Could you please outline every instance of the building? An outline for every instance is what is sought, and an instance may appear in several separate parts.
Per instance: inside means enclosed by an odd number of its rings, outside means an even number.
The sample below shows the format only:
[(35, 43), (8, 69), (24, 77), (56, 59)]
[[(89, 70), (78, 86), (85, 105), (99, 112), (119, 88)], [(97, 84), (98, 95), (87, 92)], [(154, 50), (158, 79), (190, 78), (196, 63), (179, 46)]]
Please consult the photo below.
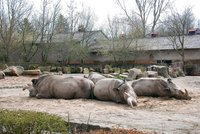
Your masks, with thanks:
[[(177, 67), (182, 65), (181, 61), (181, 57), (174, 48), (171, 42), (168, 37), (157, 37), (153, 36), (148, 38), (134, 39), (130, 41), (127, 54), (126, 58), (120, 58), (119, 62), (124, 63), (130, 66), (139, 65), (144, 65), (146, 66), (152, 64), (164, 64), (171, 65)], [(113, 57), (105, 54), (113, 51), (113, 43), (117, 44), (120, 48), (120, 40), (112, 41), (101, 31), (79, 32), (75, 32), (73, 36), (73, 40), (79, 43), (84, 46), (89, 46), (90, 54), (90, 58), (85, 61), (85, 64), (89, 64), (104, 65), (108, 64), (113, 63)], [(193, 36), (185, 36), (185, 44), (184, 48), (185, 54), (185, 59), (186, 63), (194, 64), (195, 68), (195, 73), (200, 76), (200, 35), (197, 34), (199, 30), (196, 30), (194, 36), (192, 32), (191, 34), (189, 34)], [(58, 34), (53, 37), (53, 41), (55, 45), (52, 52), (49, 57), (49, 61), (52, 63), (56, 63), (60, 57), (62, 57), (67, 53), (63, 53), (63, 55), (59, 55), (62, 53), (58, 50), (55, 49), (62, 44), (60, 43), (66, 42), (66, 39), (70, 39), (68, 34)], [(80, 64), (80, 61), (72, 61), (72, 63)], [(65, 48), (61, 46), (62, 50)], [(121, 53), (120, 51), (117, 52)], [(188, 31), (191, 32), (193, 31)]]
[(193, 35), (200, 34), (200, 29), (198, 28), (192, 28), (188, 30), (188, 35)]

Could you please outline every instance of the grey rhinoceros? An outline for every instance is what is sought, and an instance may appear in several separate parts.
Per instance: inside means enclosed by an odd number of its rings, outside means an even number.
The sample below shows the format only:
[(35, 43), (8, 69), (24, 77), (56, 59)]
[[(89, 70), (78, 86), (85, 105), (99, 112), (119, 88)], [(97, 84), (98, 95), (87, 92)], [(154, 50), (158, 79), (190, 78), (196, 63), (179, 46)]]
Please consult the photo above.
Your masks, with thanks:
[(29, 91), (29, 95), (30, 97), (43, 98), (49, 98), (68, 99), (86, 98), (90, 98), (94, 87), (94, 83), (90, 80), (85, 78), (77, 77), (66, 77), (55, 75), (45, 75), (43, 76), (42, 76), (37, 79), (32, 79), (32, 85), (29, 84), (29, 85), (23, 88), (23, 90), (28, 89)]
[(125, 81), (117, 79), (111, 78), (100, 79), (95, 85), (94, 90), (94, 95), (97, 99), (105, 101), (113, 101), (119, 103), (126, 103), (130, 106), (132, 107), (137, 105), (137, 97), (133, 89), (130, 84)]
[(88, 76), (87, 78), (93, 81), (94, 83), (94, 84), (98, 81), (102, 79), (105, 79), (106, 77), (96, 72), (91, 72)]
[(159, 78), (140, 78), (140, 79), (129, 82), (137, 95), (138, 96), (143, 96), (160, 97), (173, 97), (178, 99), (182, 99), (189, 100), (192, 98), (189, 95), (187, 90), (185, 88), (185, 92), (182, 91), (177, 85), (173, 83), (171, 79), (163, 80), (165, 79)]

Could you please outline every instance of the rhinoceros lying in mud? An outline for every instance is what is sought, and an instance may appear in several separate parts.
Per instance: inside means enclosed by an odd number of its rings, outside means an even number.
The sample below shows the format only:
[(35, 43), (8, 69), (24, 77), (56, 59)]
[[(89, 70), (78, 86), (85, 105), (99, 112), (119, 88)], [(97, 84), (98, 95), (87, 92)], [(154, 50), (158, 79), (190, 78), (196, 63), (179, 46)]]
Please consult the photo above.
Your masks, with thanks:
[(181, 99), (190, 100), (191, 98), (188, 94), (187, 90), (185, 88), (185, 92), (181, 91), (171, 80), (171, 79), (166, 80), (159, 78), (143, 78), (133, 81), (130, 82), (130, 83), (134, 90), (138, 97), (139, 96), (144, 96), (161, 97), (175, 97), (173, 98)]
[(43, 98), (57, 98), (68, 99), (85, 98), (89, 98), (91, 94), (94, 87), (94, 83), (90, 80), (85, 78), (77, 77), (66, 77), (55, 75), (44, 75), (46, 76), (42, 76), (37, 79), (33, 79), (32, 81), (32, 85), (29, 84), (29, 85), (23, 88), (23, 90), (28, 89), (29, 91), (29, 95), (30, 97)]
[(95, 85), (94, 90), (94, 95), (97, 99), (105, 101), (113, 101), (119, 103), (126, 103), (130, 106), (132, 107), (137, 105), (137, 97), (133, 89), (130, 84), (125, 81), (119, 80), (120, 79), (108, 78), (107, 78), (99, 80)]
[(95, 72), (91, 72), (88, 76), (87, 78), (94, 82), (94, 84), (98, 81), (102, 79), (105, 79), (106, 77), (100, 74)]

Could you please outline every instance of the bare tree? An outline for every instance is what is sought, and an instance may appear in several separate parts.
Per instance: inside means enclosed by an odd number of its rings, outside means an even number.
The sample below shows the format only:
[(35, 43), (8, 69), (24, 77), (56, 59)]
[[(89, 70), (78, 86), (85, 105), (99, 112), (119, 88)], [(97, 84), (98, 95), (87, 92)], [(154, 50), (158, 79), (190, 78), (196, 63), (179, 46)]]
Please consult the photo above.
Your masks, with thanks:
[(56, 29), (55, 27), (56, 33), (57, 34), (61, 34), (59, 33), (63, 34), (67, 34), (69, 31), (69, 22), (68, 24), (67, 19), (64, 15), (60, 14), (56, 23)]
[[(95, 14), (89, 9), (91, 8), (84, 7), (82, 4), (81, 10), (78, 10), (75, 1), (71, 0), (67, 7), (67, 11), (68, 13), (66, 17), (69, 25), (69, 37), (65, 42), (65, 43), (68, 47), (67, 46), (68, 51), (62, 56), (68, 57), (63, 59), (67, 59), (67, 63), (69, 63), (73, 60), (80, 60), (82, 64), (86, 58), (87, 59), (89, 56), (89, 54), (90, 38), (93, 34), (93, 29), (95, 17)], [(76, 37), (73, 36), (76, 34)], [(62, 50), (65, 51), (67, 50)]]
[(152, 9), (151, 4), (152, 6), (152, 0), (135, 0), (137, 7), (139, 11), (139, 13), (136, 12), (136, 14), (140, 17), (142, 24), (143, 33), (143, 37), (145, 37), (146, 33), (146, 27), (148, 18), (150, 13)]
[(79, 26), (83, 26), (84, 30), (87, 31), (92, 31), (94, 27), (94, 23), (96, 18), (95, 17), (94, 11), (93, 13), (91, 10), (91, 8), (87, 7), (85, 7), (82, 3), (82, 9), (79, 14), (78, 25)]
[(183, 70), (186, 70), (184, 69), (185, 61), (185, 54), (184, 50), (185, 46), (185, 36), (187, 35), (188, 25), (188, 24), (192, 24), (194, 20), (192, 19), (193, 17), (192, 8), (188, 7), (181, 13), (177, 12), (173, 12), (171, 16), (169, 16), (167, 20), (165, 22), (168, 32), (169, 37), (168, 37), (169, 39), (172, 43), (173, 47), (181, 57), (181, 58), (183, 65)]
[[(137, 8), (136, 10), (131, 11), (131, 13), (130, 14), (127, 10), (126, 4), (124, 0), (117, 0), (117, 3), (119, 6), (124, 12), (128, 19), (134, 27), (135, 23), (136, 17), (134, 17), (135, 15), (139, 17), (140, 19), (143, 33), (142, 36), (145, 37), (146, 35), (146, 34), (148, 23), (152, 24), (151, 28), (151, 32), (154, 32), (156, 26), (159, 20), (161, 15), (170, 7), (171, 1), (172, 0), (134, 0), (135, 3)], [(150, 22), (149, 17), (152, 16), (153, 20), (153, 22)]]
[(38, 50), (38, 46), (37, 46), (36, 42), (39, 36), (38, 30), (36, 26), (34, 26), (33, 20), (31, 24), (31, 21), (30, 23), (28, 18), (25, 18), (24, 21), (19, 24), (19, 36), (20, 34), (19, 39), (20, 39), (19, 43), (21, 46), (20, 50), (21, 54), (22, 57), (25, 62), (30, 62), (33, 57), (34, 57)]
[(152, 6), (153, 14), (153, 20), (151, 30), (151, 32), (154, 32), (157, 24), (160, 18), (161, 14), (171, 7), (171, 0), (153, 0)]
[(132, 55), (131, 53), (133, 49), (131, 47), (131, 43), (132, 43), (134, 38), (129, 36), (132, 36), (128, 34), (130, 32), (126, 29), (130, 29), (130, 26), (124, 23), (123, 20), (124, 22), (123, 18), (114, 17), (112, 20), (109, 16), (108, 19), (108, 30), (111, 40), (111, 45), (110, 49), (106, 54), (112, 57), (115, 63), (115, 64), (119, 64), (119, 63), (123, 64), (131, 57), (133, 57), (133, 53)]
[(5, 63), (10, 61), (11, 48), (17, 43), (17, 27), (19, 23), (23, 21), (24, 18), (27, 18), (28, 14), (29, 15), (32, 8), (32, 5), (30, 5), (25, 1), (27, 0), (0, 0), (0, 35), (1, 47)]
[(70, 40), (72, 40), (75, 32), (77, 29), (79, 17), (79, 12), (77, 11), (77, 7), (75, 2), (74, 0), (70, 0), (70, 2), (67, 6), (67, 11), (68, 13), (66, 18), (67, 18), (69, 25)]
[[(135, 14), (139, 16), (142, 24), (143, 36), (144, 38), (146, 34), (146, 27), (148, 18), (150, 13), (152, 9), (152, 0), (135, 0), (135, 3), (137, 7), (138, 11), (131, 11)], [(122, 3), (121, 0), (117, 0), (117, 3), (120, 7), (125, 13), (128, 18), (132, 23), (133, 24), (134, 24), (134, 20), (132, 18), (129, 14), (126, 7), (124, 0), (122, 0)]]
[(40, 45), (42, 61), (45, 64), (47, 62), (49, 53), (51, 48), (53, 44), (53, 37), (55, 33), (55, 28), (58, 16), (60, 13), (61, 8), (60, 7), (60, 0), (58, 1), (54, 4), (50, 2), (48, 1), (50, 0), (42, 0), (42, 4), (41, 11), (42, 11), (39, 17), (38, 24), (39, 22), (40, 32)]

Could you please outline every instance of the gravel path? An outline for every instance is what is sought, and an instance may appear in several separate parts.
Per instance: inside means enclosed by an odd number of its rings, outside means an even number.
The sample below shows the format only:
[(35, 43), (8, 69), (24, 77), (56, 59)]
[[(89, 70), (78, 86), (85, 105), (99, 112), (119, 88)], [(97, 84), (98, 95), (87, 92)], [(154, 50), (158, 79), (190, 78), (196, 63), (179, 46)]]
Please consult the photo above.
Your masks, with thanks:
[(18, 109), (39, 111), (51, 113), (56, 114), (62, 117), (67, 120), (69, 118), (71, 122), (84, 123), (88, 122), (93, 125), (99, 125), (103, 127), (114, 127), (133, 128), (150, 132), (154, 132), (168, 134), (189, 134), (187, 133), (195, 134), (200, 133), (200, 77), (189, 77), (191, 76), (184, 77), (180, 77), (172, 80), (177, 84), (182, 87), (187, 89), (193, 98), (189, 101), (185, 100), (179, 100), (166, 98), (162, 98), (140, 97), (138, 106), (133, 109), (124, 104), (118, 104), (110, 102), (106, 102), (94, 100), (76, 99), (78, 100), (48, 99), (37, 99), (28, 97), (28, 91), (22, 91), (22, 87), (31, 82), (31, 78), (32, 79), (36, 77), (27, 77), (22, 76), (18, 77), (6, 77), (6, 79), (0, 80), (0, 109)]

